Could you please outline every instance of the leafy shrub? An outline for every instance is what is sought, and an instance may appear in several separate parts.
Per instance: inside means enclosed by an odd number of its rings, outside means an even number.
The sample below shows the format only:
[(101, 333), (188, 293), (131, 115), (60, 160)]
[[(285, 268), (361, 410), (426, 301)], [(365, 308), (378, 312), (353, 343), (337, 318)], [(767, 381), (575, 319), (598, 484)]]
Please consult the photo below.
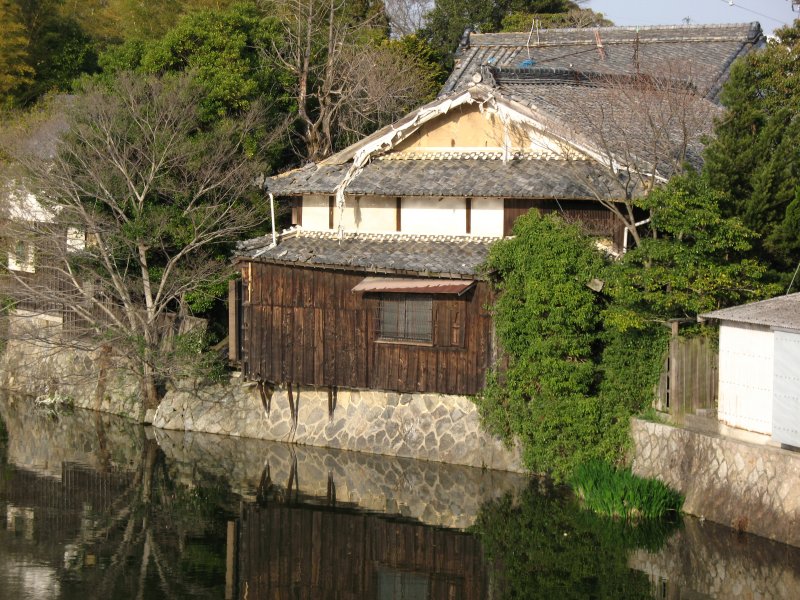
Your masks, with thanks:
[(628, 520), (653, 519), (668, 517), (676, 517), (680, 512), (684, 498), (659, 480), (641, 478), (633, 474), (630, 469), (619, 469), (605, 462), (599, 461), (590, 461), (576, 468), (570, 480), (575, 492), (585, 507), (597, 513)]

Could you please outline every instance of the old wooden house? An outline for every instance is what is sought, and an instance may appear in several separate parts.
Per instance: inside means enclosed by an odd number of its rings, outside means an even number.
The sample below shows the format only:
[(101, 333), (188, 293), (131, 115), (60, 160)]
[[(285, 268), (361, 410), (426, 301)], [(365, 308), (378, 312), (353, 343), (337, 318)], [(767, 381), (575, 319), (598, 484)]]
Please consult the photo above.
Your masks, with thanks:
[(764, 42), (757, 23), (744, 25), (546, 30), (520, 34), (471, 34), (460, 49), (455, 68), (437, 99), (327, 159), (268, 179), (265, 191), (292, 206), (292, 227), (282, 233), (241, 243), (235, 261), (242, 278), (231, 289), (231, 354), (248, 380), (361, 389), (465, 395), (479, 392), (496, 354), (488, 306), (493, 296), (481, 267), (493, 242), (511, 234), (515, 219), (530, 210), (555, 211), (582, 224), (610, 254), (623, 252), (646, 216), (630, 211), (630, 200), (669, 178), (682, 162), (699, 163), (701, 135), (710, 130), (721, 87), (735, 58)]

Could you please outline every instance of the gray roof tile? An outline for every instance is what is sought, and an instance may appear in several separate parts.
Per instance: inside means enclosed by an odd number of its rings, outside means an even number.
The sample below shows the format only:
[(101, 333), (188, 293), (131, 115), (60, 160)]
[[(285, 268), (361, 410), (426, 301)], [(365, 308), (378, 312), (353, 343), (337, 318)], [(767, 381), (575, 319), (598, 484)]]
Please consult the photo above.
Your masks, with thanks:
[[(568, 199), (595, 199), (593, 189), (610, 197), (618, 194), (619, 187), (613, 180), (608, 170), (589, 160), (573, 160), (514, 158), (505, 163), (497, 159), (466, 158), (426, 160), (422, 159), (396, 160), (398, 159), (377, 159), (368, 164), (347, 187), (347, 194), (368, 195), (487, 197), (525, 197)], [(336, 185), (345, 174), (338, 166), (294, 171), (292, 178), (277, 178), (267, 181), (268, 191), (280, 195), (294, 195), (306, 193), (333, 194)]]
[(700, 315), (704, 319), (716, 319), (722, 321), (760, 325), (800, 331), (800, 293), (795, 293), (761, 301), (723, 309)]
[[(715, 98), (733, 60), (764, 40), (760, 26), (756, 23), (749, 24), (590, 28), (586, 29), (546, 29), (534, 34), (528, 45), (529, 33), (471, 34), (467, 46), (461, 49), (453, 72), (442, 90), (442, 95), (466, 87), (482, 65), (505, 67), (536, 66), (572, 69), (578, 71), (609, 74), (631, 74), (637, 72), (660, 76), (682, 74), (681, 79), (688, 79), (711, 98)], [(597, 49), (595, 31), (599, 32), (603, 47), (604, 57)]]
[(237, 256), (246, 259), (253, 259), (272, 263), (344, 269), (368, 273), (409, 274), (454, 279), (473, 278), (488, 255), (489, 247), (498, 239), (463, 236), (439, 236), (392, 234), (367, 234), (343, 233), (340, 240), (338, 232), (313, 232), (297, 228), (283, 233), (275, 247), (271, 247), (271, 236), (266, 236), (240, 243), (237, 247)]

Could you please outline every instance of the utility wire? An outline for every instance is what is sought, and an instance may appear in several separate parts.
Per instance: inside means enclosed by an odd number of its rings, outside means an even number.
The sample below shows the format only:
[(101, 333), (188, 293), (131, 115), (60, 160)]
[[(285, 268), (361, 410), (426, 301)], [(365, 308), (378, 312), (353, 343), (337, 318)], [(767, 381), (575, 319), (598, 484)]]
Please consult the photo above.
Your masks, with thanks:
[(728, 5), (751, 13), (764, 18), (769, 19), (775, 22), (782, 24), (786, 24), (786, 20), (778, 19), (774, 17), (765, 14), (740, 5), (733, 2), (733, 0), (719, 0)]

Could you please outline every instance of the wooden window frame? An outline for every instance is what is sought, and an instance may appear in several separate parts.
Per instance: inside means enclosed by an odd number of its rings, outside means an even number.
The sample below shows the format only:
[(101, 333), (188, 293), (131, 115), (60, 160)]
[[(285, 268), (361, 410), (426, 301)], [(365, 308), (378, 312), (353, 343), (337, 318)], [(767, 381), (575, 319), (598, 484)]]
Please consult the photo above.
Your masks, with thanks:
[[(433, 312), (434, 296), (430, 294), (380, 293), (378, 297), (376, 320), (376, 342), (432, 346), (434, 342), (434, 325)], [(388, 324), (389, 319), (394, 322)]]

